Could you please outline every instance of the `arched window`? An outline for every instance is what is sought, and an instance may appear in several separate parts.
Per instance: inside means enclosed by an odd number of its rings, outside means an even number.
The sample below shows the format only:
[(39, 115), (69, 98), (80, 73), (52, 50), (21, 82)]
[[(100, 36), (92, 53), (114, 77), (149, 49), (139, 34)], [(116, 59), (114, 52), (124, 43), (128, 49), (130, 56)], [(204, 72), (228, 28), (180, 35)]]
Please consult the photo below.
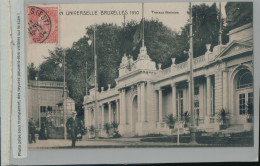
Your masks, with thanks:
[(249, 72), (251, 71), (245, 70), (241, 70), (239, 73), (239, 75), (237, 81), (237, 89), (245, 88), (250, 87), (254, 86), (253, 85), (253, 77), (251, 73)]
[(237, 102), (240, 116), (241, 115), (245, 115), (247, 114), (249, 110), (248, 106), (251, 104), (253, 104), (253, 77), (250, 71), (246, 69), (241, 69), (237, 74), (237, 81), (236, 79), (237, 86), (236, 84), (237, 92), (237, 100), (238, 98)]

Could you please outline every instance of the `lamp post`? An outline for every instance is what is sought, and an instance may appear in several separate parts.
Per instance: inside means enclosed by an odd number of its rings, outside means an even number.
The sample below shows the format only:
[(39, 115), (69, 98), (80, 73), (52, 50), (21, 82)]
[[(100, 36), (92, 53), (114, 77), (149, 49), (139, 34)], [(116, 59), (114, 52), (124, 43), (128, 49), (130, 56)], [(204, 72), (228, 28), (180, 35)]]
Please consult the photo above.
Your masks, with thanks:
[(191, 119), (191, 128), (190, 126), (191, 138), (190, 143), (192, 144), (196, 144), (195, 128), (194, 109), (194, 99), (193, 97), (194, 93), (193, 76), (193, 40), (192, 23), (192, 6), (190, 1), (189, 5), (190, 11), (190, 48), (189, 52), (190, 58), (190, 101)]
[(38, 114), (39, 122), (38, 120), (39, 124), (39, 128), (41, 128), (41, 124), (40, 126), (41, 122), (41, 110), (39, 106), (39, 97), (38, 92), (39, 94), (38, 89), (39, 83), (38, 85), (39, 79), (39, 74), (40, 68), (38, 68), (36, 69), (37, 73), (35, 77), (37, 90), (35, 91), (37, 91), (36, 94), (37, 94), (36, 99), (38, 112), (39, 116)]
[[(94, 59), (94, 84), (95, 88), (94, 103), (94, 125), (97, 126), (96, 118), (97, 110), (97, 93), (98, 89), (97, 80), (97, 62), (96, 47), (96, 38), (95, 34), (96, 32), (96, 28), (94, 25), (93, 32), (94, 30), (93, 35), (93, 43)], [(88, 41), (89, 46), (91, 46), (92, 42), (92, 41), (90, 38)]]
[(63, 59), (62, 63), (59, 63), (59, 65), (60, 69), (63, 65), (63, 79), (64, 77), (63, 84), (64, 82), (63, 91), (63, 95), (64, 93), (63, 98), (63, 115), (64, 131), (64, 139), (67, 140), (66, 124), (66, 105), (67, 107), (66, 101), (67, 97), (66, 88), (66, 78), (65, 67), (66, 63), (65, 61), (65, 57), (66, 55), (64, 50), (63, 52)]
[(88, 94), (88, 82), (87, 69), (87, 60), (86, 62), (86, 97)]

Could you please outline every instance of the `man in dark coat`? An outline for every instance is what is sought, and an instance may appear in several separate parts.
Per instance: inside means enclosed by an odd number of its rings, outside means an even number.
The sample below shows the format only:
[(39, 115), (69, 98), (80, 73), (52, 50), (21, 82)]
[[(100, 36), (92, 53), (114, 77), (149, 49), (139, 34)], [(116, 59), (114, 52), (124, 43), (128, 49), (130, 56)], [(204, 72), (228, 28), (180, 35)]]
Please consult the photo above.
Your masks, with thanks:
[(77, 113), (74, 111), (72, 112), (73, 116), (72, 117), (68, 119), (66, 124), (67, 132), (71, 137), (72, 141), (72, 147), (75, 147), (75, 145), (77, 137), (78, 132), (77, 129), (77, 124), (76, 117)]
[(32, 142), (36, 143), (35, 136), (36, 129), (34, 120), (31, 119), (29, 122), (29, 128), (30, 138), (29, 143), (33, 143)]

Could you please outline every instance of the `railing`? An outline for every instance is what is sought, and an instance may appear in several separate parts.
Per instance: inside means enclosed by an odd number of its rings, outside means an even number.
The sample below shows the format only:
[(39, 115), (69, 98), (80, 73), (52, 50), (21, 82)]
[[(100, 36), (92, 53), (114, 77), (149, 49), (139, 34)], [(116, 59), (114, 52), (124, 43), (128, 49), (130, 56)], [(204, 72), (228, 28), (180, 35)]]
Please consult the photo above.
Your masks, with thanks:
[[(115, 95), (119, 94), (118, 90), (115, 88), (101, 92), (98, 92), (97, 95), (97, 100), (101, 100)], [(89, 102), (87, 103), (94, 101), (94, 95), (87, 95), (89, 96), (84, 96), (84, 102)]]
[(202, 118), (198, 117), (200, 118), (195, 118), (196, 125), (199, 126), (200, 124), (204, 124), (205, 120), (206, 119)]
[(99, 93), (98, 99), (103, 99), (114, 95), (118, 94), (118, 90), (116, 88), (112, 88), (114, 89), (107, 90)]
[[(48, 81), (32, 81), (32, 80), (28, 82), (28, 85), (31, 86), (46, 87), (64, 87), (64, 83), (62, 82)], [(66, 86), (66, 83), (65, 84)]]
[(186, 61), (187, 62), (183, 62), (181, 63), (176, 65), (176, 69), (179, 70), (181, 70), (188, 67), (188, 62)]
[(168, 68), (161, 70), (160, 73), (164, 75), (171, 73), (171, 67), (168, 67)]
[(193, 61), (194, 65), (195, 65), (205, 62), (205, 55), (201, 55), (203, 56), (200, 56), (196, 58), (195, 57)]
[[(170, 73), (173, 73), (178, 74), (186, 71), (189, 70), (189, 60), (186, 61), (175, 65), (171, 65), (173, 66), (167, 68), (160, 71), (159, 72), (160, 75), (162, 76), (166, 75)], [(203, 55), (193, 59), (193, 64), (194, 64), (193, 68), (195, 69), (203, 66), (204, 64), (205, 66), (206, 60), (205, 55)]]

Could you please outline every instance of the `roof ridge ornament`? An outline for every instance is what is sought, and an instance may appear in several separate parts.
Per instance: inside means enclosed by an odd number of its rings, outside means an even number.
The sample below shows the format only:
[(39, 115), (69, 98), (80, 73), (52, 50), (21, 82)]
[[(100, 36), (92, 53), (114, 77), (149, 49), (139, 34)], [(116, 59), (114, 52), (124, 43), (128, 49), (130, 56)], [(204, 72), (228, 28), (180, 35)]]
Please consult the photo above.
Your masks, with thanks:
[(147, 55), (147, 50), (146, 46), (142, 46), (140, 49), (140, 53), (138, 55), (138, 60), (147, 60), (145, 59), (150, 60), (150, 58), (148, 54)]

